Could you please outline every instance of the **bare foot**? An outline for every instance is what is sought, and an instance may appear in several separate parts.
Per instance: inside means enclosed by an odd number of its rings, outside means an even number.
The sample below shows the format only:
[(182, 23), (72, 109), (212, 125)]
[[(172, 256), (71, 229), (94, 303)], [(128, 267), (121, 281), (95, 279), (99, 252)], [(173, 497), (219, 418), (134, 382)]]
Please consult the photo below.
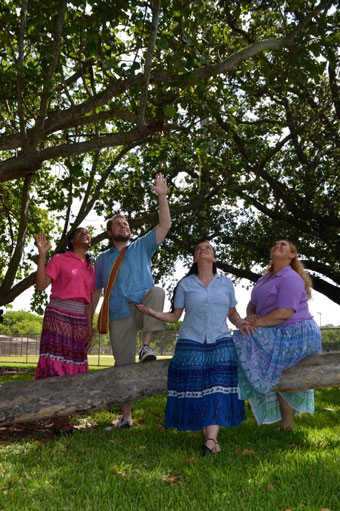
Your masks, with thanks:
[(279, 426), (279, 427), (274, 429), (274, 431), (278, 432), (289, 431), (293, 430), (294, 428), (293, 424), (292, 426)]

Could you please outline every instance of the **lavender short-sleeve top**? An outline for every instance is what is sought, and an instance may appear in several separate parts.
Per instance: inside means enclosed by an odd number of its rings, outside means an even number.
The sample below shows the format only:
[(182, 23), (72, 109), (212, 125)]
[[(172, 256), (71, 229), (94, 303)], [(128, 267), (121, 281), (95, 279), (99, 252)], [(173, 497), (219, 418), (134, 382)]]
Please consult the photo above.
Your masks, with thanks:
[(283, 323), (288, 324), (313, 318), (308, 309), (308, 299), (303, 279), (288, 265), (272, 277), (270, 273), (260, 278), (253, 289), (251, 296), (251, 303), (255, 306), (256, 314), (263, 316), (276, 309), (281, 308), (294, 309), (295, 313), (287, 320)]

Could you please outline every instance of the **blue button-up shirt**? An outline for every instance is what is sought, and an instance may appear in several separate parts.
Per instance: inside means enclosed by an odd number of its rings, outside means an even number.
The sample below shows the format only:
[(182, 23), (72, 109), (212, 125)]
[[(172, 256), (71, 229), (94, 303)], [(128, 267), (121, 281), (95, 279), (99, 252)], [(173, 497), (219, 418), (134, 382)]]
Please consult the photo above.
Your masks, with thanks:
[[(154, 284), (151, 272), (151, 258), (158, 246), (156, 239), (156, 227), (144, 236), (138, 238), (129, 245), (111, 293), (109, 308), (110, 312), (109, 316), (111, 321), (130, 316), (130, 312), (128, 300), (136, 303), (140, 303), (144, 295)], [(106, 287), (109, 275), (113, 264), (120, 253), (113, 245), (111, 248), (101, 254), (98, 258), (95, 265), (96, 275), (96, 288), (101, 289)]]
[(196, 341), (202, 343), (212, 343), (221, 338), (230, 336), (230, 332), (227, 326), (226, 320), (230, 308), (235, 307), (236, 303), (235, 295), (233, 285), (230, 279), (221, 275), (215, 275), (208, 285), (204, 286), (200, 281), (196, 275), (191, 275), (182, 279), (179, 283), (176, 292), (174, 303), (175, 308), (185, 308), (185, 317), (179, 332), (179, 337)]

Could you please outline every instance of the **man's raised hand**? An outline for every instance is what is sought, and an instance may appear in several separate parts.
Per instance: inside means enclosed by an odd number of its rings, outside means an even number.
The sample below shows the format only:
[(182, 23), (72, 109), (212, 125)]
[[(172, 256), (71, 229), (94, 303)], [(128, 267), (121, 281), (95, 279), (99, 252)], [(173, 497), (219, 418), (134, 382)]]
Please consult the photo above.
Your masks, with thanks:
[(167, 182), (167, 180), (162, 173), (156, 173), (155, 183), (151, 184), (151, 185), (155, 192), (159, 195), (167, 195), (168, 191)]

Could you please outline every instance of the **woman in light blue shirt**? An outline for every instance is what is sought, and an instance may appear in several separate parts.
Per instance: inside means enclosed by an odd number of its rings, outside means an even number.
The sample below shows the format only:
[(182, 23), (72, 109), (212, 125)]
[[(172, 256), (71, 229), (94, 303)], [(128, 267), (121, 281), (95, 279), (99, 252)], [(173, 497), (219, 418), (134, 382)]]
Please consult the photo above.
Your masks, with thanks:
[(180, 430), (202, 430), (204, 437), (202, 455), (219, 453), (221, 449), (217, 440), (219, 426), (229, 427), (238, 425), (245, 419), (244, 402), (238, 399), (237, 361), (234, 345), (226, 322), (227, 318), (242, 331), (250, 329), (248, 322), (241, 319), (235, 307), (236, 303), (233, 285), (230, 279), (216, 273), (216, 259), (213, 247), (207, 242), (202, 242), (196, 248), (194, 254), (194, 263), (188, 274), (180, 280), (174, 292), (172, 312), (166, 313), (158, 312), (141, 305), (137, 306), (140, 311), (166, 322), (178, 322), (185, 308), (185, 317), (180, 330), (174, 356), (169, 366), (168, 383), (168, 395), (165, 418), (165, 427), (174, 427)]

